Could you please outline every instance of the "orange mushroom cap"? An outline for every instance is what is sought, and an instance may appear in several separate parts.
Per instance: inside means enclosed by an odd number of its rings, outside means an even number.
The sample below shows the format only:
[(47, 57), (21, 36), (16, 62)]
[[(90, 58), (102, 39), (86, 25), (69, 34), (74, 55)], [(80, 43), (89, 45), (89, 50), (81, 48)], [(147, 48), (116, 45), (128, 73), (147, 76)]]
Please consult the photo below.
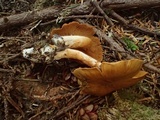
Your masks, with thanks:
[(86, 45), (82, 48), (76, 48), (76, 49), (81, 51), (94, 58), (99, 61), (102, 61), (103, 56), (101, 55), (103, 54), (102, 51), (102, 47), (100, 43), (100, 40), (96, 37), (94, 36), (95, 32), (94, 31), (93, 26), (90, 26), (86, 24), (81, 24), (77, 22), (73, 21), (75, 22), (71, 22), (67, 24), (65, 24), (61, 27), (63, 28), (52, 29), (50, 33), (51, 38), (56, 34), (62, 36), (70, 36), (68, 35), (75, 36), (82, 36), (87, 37), (91, 39), (91, 42), (87, 45)]
[(90, 94), (98, 96), (103, 96), (107, 94), (122, 88), (125, 88), (133, 85), (144, 78), (144, 76), (148, 73), (140, 70), (142, 66), (143, 62), (142, 60), (134, 59), (131, 60), (123, 60), (123, 61), (108, 63), (110, 62), (103, 62), (100, 67), (100, 70), (98, 67), (88, 68), (79, 68), (74, 70), (73, 73), (82, 83), (82, 93)]

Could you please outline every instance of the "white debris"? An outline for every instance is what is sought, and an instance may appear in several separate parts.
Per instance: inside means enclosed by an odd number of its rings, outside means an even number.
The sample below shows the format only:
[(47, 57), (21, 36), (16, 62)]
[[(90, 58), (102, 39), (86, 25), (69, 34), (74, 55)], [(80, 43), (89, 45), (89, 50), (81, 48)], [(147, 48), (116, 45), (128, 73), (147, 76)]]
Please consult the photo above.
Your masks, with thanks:
[(55, 49), (54, 49), (49, 45), (45, 45), (44, 47), (40, 49), (41, 53), (41, 55), (45, 55), (47, 53), (51, 53), (55, 51)]
[(4, 47), (4, 43), (2, 43), (1, 45), (0, 43), (0, 48)]
[(24, 58), (28, 58), (30, 54), (33, 54), (34, 52), (34, 48), (32, 47), (33, 48), (28, 48), (23, 50), (22, 53)]
[(62, 45), (65, 44), (62, 36), (55, 34), (54, 34), (51, 40), (53, 43), (54, 44), (60, 46), (58, 45)]
[(113, 37), (113, 33), (112, 32), (108, 32), (108, 36), (107, 34), (108, 37)]
[(51, 63), (53, 60), (55, 53), (54, 55), (55, 51), (56, 53), (57, 47), (53, 45), (48, 44), (44, 46), (43, 46), (40, 48), (33, 47), (22, 50), (23, 57), (28, 59), (34, 62), (38, 62), (36, 63), (42, 62)]

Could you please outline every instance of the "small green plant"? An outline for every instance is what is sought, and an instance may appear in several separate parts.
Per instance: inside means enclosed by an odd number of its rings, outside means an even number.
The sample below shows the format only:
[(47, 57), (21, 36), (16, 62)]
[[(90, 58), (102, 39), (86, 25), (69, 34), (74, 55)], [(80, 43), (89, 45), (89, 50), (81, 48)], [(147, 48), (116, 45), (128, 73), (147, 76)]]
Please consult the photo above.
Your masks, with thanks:
[(122, 39), (126, 44), (128, 49), (133, 50), (131, 51), (135, 51), (139, 49), (139, 48), (131, 39), (127, 37), (123, 37)]

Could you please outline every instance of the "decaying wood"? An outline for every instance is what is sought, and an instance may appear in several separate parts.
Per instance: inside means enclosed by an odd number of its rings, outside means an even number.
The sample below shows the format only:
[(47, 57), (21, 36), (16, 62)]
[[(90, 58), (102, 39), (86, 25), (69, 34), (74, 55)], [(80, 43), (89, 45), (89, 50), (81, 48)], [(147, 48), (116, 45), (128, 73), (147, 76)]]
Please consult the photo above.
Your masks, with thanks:
[[(24, 25), (32, 22), (38, 20), (48, 20), (55, 19), (55, 18), (67, 16), (81, 14), (81, 15), (88, 14), (91, 12), (94, 7), (90, 2), (91, 1), (87, 1), (83, 3), (85, 4), (75, 6), (71, 6), (68, 8), (63, 9), (63, 7), (57, 6), (59, 7), (54, 6), (38, 11), (31, 11), (22, 13), (0, 18), (0, 30), (1, 32), (4, 30), (8, 29), (13, 26), (15, 26)], [(158, 0), (128, 0), (130, 1), (120, 0), (115, 1), (109, 0), (111, 1), (106, 0), (101, 3), (102, 9), (106, 9), (106, 5), (108, 10), (109, 7), (111, 9), (126, 8), (127, 5), (127, 8), (135, 7), (139, 8), (138, 7), (156, 6), (155, 5), (157, 6), (160, 5), (160, 1)], [(114, 4), (116, 3), (122, 3), (120, 4)], [(59, 12), (60, 11), (62, 12)]]
[(124, 26), (133, 30), (146, 34), (150, 35), (155, 36), (155, 35), (160, 36), (160, 33), (158, 32), (153, 32), (147, 29), (148, 28), (144, 29), (146, 28), (141, 28), (135, 25), (131, 24), (125, 19), (118, 14), (113, 10), (110, 11), (111, 16), (112, 16), (122, 23)]
[(60, 12), (62, 8), (59, 8), (54, 6), (46, 9), (44, 9), (40, 11), (35, 11), (37, 10), (33, 11), (25, 12), (18, 14), (13, 15), (6, 17), (4, 17), (0, 18), (0, 29), (1, 27), (0, 31), (4, 30), (5, 29), (9, 29), (10, 27), (24, 25), (35, 21), (38, 20), (54, 19), (55, 18), (59, 16), (57, 16), (59, 12), (59, 10)]
[(139, 8), (146, 7), (159, 6), (160, 5), (160, 1), (158, 0), (105, 0), (102, 2), (102, 6), (106, 6), (106, 5), (111, 8), (114, 9), (124, 9), (127, 8), (125, 9), (132, 8)]

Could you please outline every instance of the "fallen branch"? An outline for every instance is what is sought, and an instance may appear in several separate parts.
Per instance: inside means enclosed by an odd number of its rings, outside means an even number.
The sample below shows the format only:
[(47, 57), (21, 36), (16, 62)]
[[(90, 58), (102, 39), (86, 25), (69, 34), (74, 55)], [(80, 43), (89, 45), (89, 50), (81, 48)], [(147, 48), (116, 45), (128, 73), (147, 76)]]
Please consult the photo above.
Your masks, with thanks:
[(158, 0), (104, 0), (101, 5), (104, 6), (108, 6), (109, 8), (116, 9), (124, 9), (127, 8), (125, 9), (138, 8), (146, 7), (159, 6), (160, 5), (160, 1)]
[(60, 12), (62, 8), (54, 7), (49, 7), (51, 8), (44, 9), (40, 11), (31, 11), (18, 14), (13, 15), (6, 17), (4, 17), (0, 18), (0, 29), (1, 27), (0, 31), (7, 29), (9, 29), (11, 27), (15, 26), (19, 25), (18, 26), (30, 23), (34, 21), (39, 20), (53, 19), (57, 17), (58, 17), (59, 13), (59, 10)]
[(107, 21), (110, 26), (111, 26), (115, 25), (113, 23), (103, 10), (99, 5), (98, 2), (93, 0), (92, 3), (103, 16), (106, 21)]
[[(87, 1), (83, 3), (85, 4), (81, 4), (76, 6), (70, 6), (67, 8), (63, 9), (63, 7), (58, 7), (54, 6), (38, 11), (31, 11), (22, 13), (0, 18), (0, 30), (1, 32), (5, 30), (11, 28), (9, 27), (24, 25), (32, 22), (38, 20), (49, 20), (54, 19), (60, 17), (64, 17), (74, 15), (80, 15), (88, 14), (92, 11), (94, 7), (90, 2), (91, 1)], [(106, 0), (101, 3), (102, 9), (106, 9), (106, 5), (108, 10), (108, 8), (111, 9), (126, 8), (126, 7), (130, 9), (132, 7), (137, 7), (157, 6), (159, 5), (160, 7), (160, 1), (158, 0), (142, 0), (144, 1), (138, 0), (131, 0), (127, 1), (121, 0), (115, 1), (117, 2), (110, 0), (111, 1)], [(114, 4), (116, 3), (123, 3), (121, 4)], [(60, 11), (62, 12), (59, 12)]]
[(155, 35), (160, 36), (160, 33), (158, 32), (153, 32), (149, 30), (146, 28), (147, 29), (139, 27), (135, 25), (131, 24), (126, 20), (114, 11), (112, 10), (111, 9), (110, 14), (118, 20), (126, 27), (134, 30), (142, 33), (154, 36)]

